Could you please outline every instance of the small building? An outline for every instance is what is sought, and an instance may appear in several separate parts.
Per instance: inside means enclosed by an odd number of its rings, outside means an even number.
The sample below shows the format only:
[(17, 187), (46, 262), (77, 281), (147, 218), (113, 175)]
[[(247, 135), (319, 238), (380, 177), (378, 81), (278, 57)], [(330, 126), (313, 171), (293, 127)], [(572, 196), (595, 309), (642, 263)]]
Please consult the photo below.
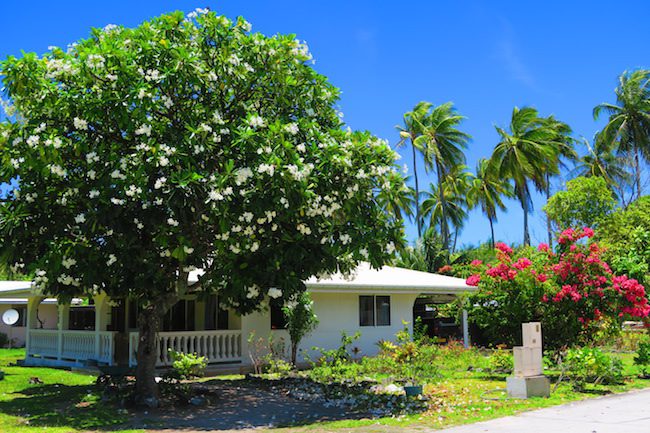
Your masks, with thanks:
[[(318, 327), (300, 343), (302, 359), (314, 347), (329, 349), (338, 347), (342, 332), (352, 335), (359, 331), (361, 337), (353, 343), (359, 356), (377, 354), (377, 341), (394, 339), (396, 333), (404, 328), (404, 322), (411, 328), (422, 304), (448, 302), (463, 292), (476, 290), (462, 279), (441, 275), (387, 266), (375, 271), (367, 264), (361, 264), (354, 274), (348, 277), (334, 275), (326, 279), (311, 278), (305, 283), (313, 301), (313, 308), (319, 319)], [(26, 346), (25, 365), (80, 366), (90, 362), (111, 365), (135, 365), (138, 341), (136, 305), (124, 299), (110, 299), (104, 293), (88, 298), (76, 298), (68, 305), (32, 292), (29, 282), (5, 282), (0, 287), (0, 308), (15, 307), (23, 311), (21, 325), (12, 328), (14, 338)], [(254, 333), (256, 339), (267, 339), (272, 333), (276, 342), (282, 337), (288, 346), (289, 342), (280, 305), (272, 302), (267, 310), (242, 316), (231, 310), (219, 310), (218, 295), (188, 294), (180, 299), (165, 316), (158, 336), (159, 366), (164, 367), (172, 364), (167, 350), (196, 353), (206, 357), (210, 364), (236, 364), (246, 365), (251, 363), (248, 336)], [(470, 342), (465, 319), (462, 334), (465, 344)], [(200, 271), (190, 274), (189, 283), (197, 282)]]

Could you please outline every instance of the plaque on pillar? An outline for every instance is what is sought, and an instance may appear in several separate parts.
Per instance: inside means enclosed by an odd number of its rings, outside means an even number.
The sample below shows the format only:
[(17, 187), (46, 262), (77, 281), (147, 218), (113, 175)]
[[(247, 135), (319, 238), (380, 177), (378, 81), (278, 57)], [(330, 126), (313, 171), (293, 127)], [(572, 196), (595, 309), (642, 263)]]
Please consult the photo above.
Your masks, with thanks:
[(522, 325), (523, 346), (513, 348), (514, 364), (513, 376), (507, 378), (507, 389), (509, 396), (517, 398), (526, 398), (538, 396), (547, 398), (550, 394), (550, 382), (547, 377), (543, 375), (542, 358), (542, 345), (541, 324), (538, 322), (531, 323), (526, 323)]

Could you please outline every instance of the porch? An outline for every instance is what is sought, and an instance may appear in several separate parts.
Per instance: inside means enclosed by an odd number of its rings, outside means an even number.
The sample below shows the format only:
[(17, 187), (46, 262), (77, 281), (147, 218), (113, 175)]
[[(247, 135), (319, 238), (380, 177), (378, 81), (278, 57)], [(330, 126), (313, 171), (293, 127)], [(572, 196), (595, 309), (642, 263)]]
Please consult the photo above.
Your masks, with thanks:
[[(136, 327), (138, 308), (130, 302), (117, 300), (109, 301), (105, 295), (99, 295), (89, 299), (77, 299), (73, 304), (59, 304), (56, 329), (44, 329), (38, 318), (41, 297), (29, 297), (27, 310), (26, 365), (71, 366), (106, 365), (122, 365), (135, 366), (139, 339)], [(196, 353), (207, 358), (209, 364), (238, 363), (242, 361), (242, 330), (237, 328), (240, 323), (240, 318), (217, 308), (217, 299), (199, 299), (189, 297), (179, 301), (162, 321), (162, 331), (157, 334), (157, 367), (169, 367), (173, 361), (169, 354), (170, 350), (187, 353)]]

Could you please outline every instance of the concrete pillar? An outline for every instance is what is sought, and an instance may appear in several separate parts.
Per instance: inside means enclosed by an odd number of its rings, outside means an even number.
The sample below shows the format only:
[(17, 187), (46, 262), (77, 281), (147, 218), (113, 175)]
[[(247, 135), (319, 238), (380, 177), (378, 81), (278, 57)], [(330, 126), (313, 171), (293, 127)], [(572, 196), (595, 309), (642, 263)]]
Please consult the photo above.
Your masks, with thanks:
[(57, 358), (61, 360), (63, 353), (63, 336), (64, 332), (69, 328), (69, 321), (70, 303), (58, 303), (57, 306), (58, 313), (57, 328), (58, 332), (57, 345)]
[(470, 344), (469, 327), (468, 322), (468, 315), (467, 310), (463, 310), (462, 313), (462, 320), (463, 340), (464, 346), (465, 348), (469, 348)]
[(28, 357), (30, 354), (30, 331), (37, 328), (37, 323), (38, 307), (41, 302), (44, 298), (43, 296), (29, 296), (27, 306), (26, 319), (27, 323), (25, 336), (26, 354)]
[(100, 333), (106, 330), (109, 321), (110, 313), (110, 307), (108, 304), (108, 296), (102, 292), (93, 297), (95, 309), (95, 325), (94, 329), (95, 339), (95, 359), (100, 359), (100, 346), (101, 344)]

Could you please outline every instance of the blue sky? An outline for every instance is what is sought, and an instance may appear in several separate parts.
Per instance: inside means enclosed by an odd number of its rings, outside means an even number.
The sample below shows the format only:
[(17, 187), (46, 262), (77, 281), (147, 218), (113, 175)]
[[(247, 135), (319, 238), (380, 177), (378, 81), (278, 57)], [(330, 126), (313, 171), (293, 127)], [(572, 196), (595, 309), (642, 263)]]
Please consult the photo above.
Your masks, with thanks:
[[(394, 126), (401, 122), (402, 114), (423, 99), (437, 104), (452, 100), (461, 113), (468, 118), (462, 127), (474, 137), (467, 152), (468, 165), (473, 168), (479, 158), (489, 156), (497, 138), (494, 125), (507, 125), (513, 106), (533, 105), (544, 115), (552, 114), (571, 125), (576, 135), (590, 138), (603, 125), (592, 120), (591, 109), (600, 102), (611, 101), (618, 76), (623, 70), (649, 66), (650, 34), (647, 18), (650, 14), (650, 1), (529, 2), (517, 1), (392, 2), (384, 1), (209, 1), (113, 0), (109, 2), (33, 0), (29, 2), (3, 2), (0, 30), (0, 58), (26, 51), (44, 52), (49, 45), (63, 45), (87, 36), (90, 27), (102, 27), (109, 23), (133, 26), (150, 17), (174, 10), (188, 11), (205, 6), (230, 17), (243, 16), (253, 24), (253, 30), (267, 34), (292, 33), (307, 41), (316, 60), (315, 68), (343, 91), (340, 105), (347, 123), (354, 129), (366, 129), (394, 144), (399, 139)], [(522, 238), (522, 213), (517, 202), (509, 202), (508, 214), (500, 214), (496, 230), (497, 237), (508, 242), (520, 242)], [(460, 238), (461, 244), (475, 244), (489, 237), (488, 221), (477, 212), (473, 212)], [(533, 241), (543, 241), (546, 235), (541, 211), (544, 201), (536, 196), (531, 229)], [(411, 224), (406, 231), (411, 240), (416, 234)], [(412, 164), (405, 151), (402, 163)], [(562, 186), (562, 179), (556, 181), (555, 190)]]

